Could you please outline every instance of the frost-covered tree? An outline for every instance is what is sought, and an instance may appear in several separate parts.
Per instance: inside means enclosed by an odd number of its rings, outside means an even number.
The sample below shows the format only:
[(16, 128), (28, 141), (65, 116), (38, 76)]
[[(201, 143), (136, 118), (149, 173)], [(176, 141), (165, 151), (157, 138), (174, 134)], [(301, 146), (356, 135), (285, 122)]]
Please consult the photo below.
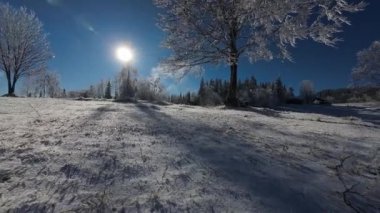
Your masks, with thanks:
[(50, 52), (47, 37), (43, 30), (42, 24), (36, 16), (34, 12), (30, 11), (23, 7), (16, 9), (7, 4), (0, 3), (0, 68), (5, 74), (8, 84), (8, 96), (14, 96), (15, 88), (17, 81), (21, 78), (27, 75), (32, 75), (46, 68), (48, 60), (52, 58), (52, 54)]
[(97, 98), (102, 99), (100, 98), (104, 98), (105, 90), (105, 84), (103, 80), (99, 81), (101, 82), (96, 86), (96, 94)]
[(141, 79), (137, 81), (137, 86), (136, 97), (143, 100), (155, 101), (161, 101), (165, 99), (166, 95), (165, 87), (164, 87), (159, 78), (154, 78), (152, 77), (145, 80), (146, 79)]
[(374, 41), (369, 48), (363, 50), (358, 52), (357, 57), (358, 62), (352, 73), (352, 79), (354, 86), (375, 86), (380, 87), (380, 41)]
[(118, 99), (119, 97), (119, 87), (118, 82), (119, 84), (118, 77), (116, 76), (113, 82), (114, 84), (114, 99)]
[(62, 94), (62, 98), (66, 98), (67, 97), (66, 90), (67, 89), (63, 89)]
[(60, 79), (58, 73), (52, 71), (48, 71), (44, 70), (33, 75), (26, 75), (23, 81), (24, 89), (23, 93), (24, 92), (26, 96), (31, 97), (46, 97), (57, 98), (62, 96), (62, 91), (60, 87)]
[(36, 85), (39, 87), (40, 97), (48, 97), (55, 98), (60, 97), (61, 93), (59, 76), (56, 72), (50, 71), (42, 71), (44, 72), (40, 72), (36, 77), (36, 81), (37, 79)]
[(47, 95), (52, 98), (56, 98), (61, 96), (60, 79), (58, 73), (54, 72), (47, 72), (45, 76), (46, 77), (47, 87)]
[(23, 80), (23, 88), (22, 92), (23, 92), (25, 96), (30, 97), (34, 96), (35, 94), (34, 95), (35, 87), (35, 80), (34, 76), (28, 76), (30, 75), (26, 76)]
[(363, 10), (366, 4), (362, 2), (352, 3), (346, 0), (214, 0), (155, 0), (155, 4), (163, 10), (160, 18), (159, 25), (167, 35), (163, 46), (172, 50), (172, 55), (162, 63), (168, 73), (187, 73), (206, 63), (220, 64), (227, 63), (230, 67), (230, 83), (227, 104), (234, 105), (238, 104), (236, 95), (237, 91), (237, 75), (239, 59), (245, 55), (252, 63), (259, 60), (271, 60), (275, 58), (291, 59), (288, 49), (296, 45), (297, 40), (310, 39), (323, 44), (331, 46), (335, 45), (339, 40), (335, 35), (342, 30), (344, 24), (350, 24), (346, 14)]
[(304, 80), (301, 82), (300, 91), (300, 96), (304, 101), (304, 102), (309, 104), (310, 103), (312, 102), (315, 96), (315, 94), (314, 85), (312, 81), (308, 80)]
[(88, 96), (91, 98), (96, 98), (97, 97), (97, 93), (96, 88), (92, 85), (91, 84), (88, 90)]
[(24, 91), (28, 97), (46, 97), (57, 98), (62, 96), (62, 91), (60, 87), (60, 78), (57, 72), (49, 71), (44, 70), (35, 75), (29, 75), (24, 78)]
[(136, 95), (138, 99), (145, 100), (149, 100), (151, 101), (155, 99), (154, 93), (151, 88), (151, 83), (149, 81), (145, 80), (139, 80), (137, 84), (137, 91)]
[(119, 94), (119, 99), (125, 99), (134, 98), (135, 96), (136, 91), (137, 73), (137, 69), (134, 68), (130, 65), (128, 65), (124, 67), (118, 76)]

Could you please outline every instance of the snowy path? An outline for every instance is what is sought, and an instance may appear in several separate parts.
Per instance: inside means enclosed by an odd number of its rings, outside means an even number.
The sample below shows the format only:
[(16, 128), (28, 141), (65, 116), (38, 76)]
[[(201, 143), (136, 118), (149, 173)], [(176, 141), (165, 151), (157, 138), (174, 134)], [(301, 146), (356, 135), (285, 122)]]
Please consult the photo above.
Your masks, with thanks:
[(205, 108), (173, 105), (169, 106), (160, 106), (147, 103), (127, 104), (108, 102), (86, 102), (61, 100), (14, 99), (0, 98), (0, 212), (31, 212), (35, 211), (50, 212), (82, 212), (97, 209), (101, 212), (145, 212), (149, 211), (166, 212), (353, 212), (380, 212), (380, 141), (379, 108), (365, 108), (372, 113), (371, 120), (347, 115), (337, 117), (326, 113), (306, 113), (293, 110), (279, 111), (254, 108), (248, 111), (227, 110), (220, 108)]

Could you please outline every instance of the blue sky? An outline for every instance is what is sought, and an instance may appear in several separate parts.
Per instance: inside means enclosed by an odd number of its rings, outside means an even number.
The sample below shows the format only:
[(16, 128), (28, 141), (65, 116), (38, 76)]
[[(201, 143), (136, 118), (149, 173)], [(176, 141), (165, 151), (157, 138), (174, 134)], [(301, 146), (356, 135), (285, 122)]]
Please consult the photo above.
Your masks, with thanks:
[[(120, 62), (115, 59), (114, 53), (117, 46), (126, 43), (133, 47), (135, 54), (134, 66), (139, 70), (140, 76), (148, 76), (161, 59), (168, 55), (168, 51), (160, 47), (160, 43), (165, 36), (156, 25), (156, 21), (158, 12), (151, 0), (12, 0), (0, 0), (0, 2), (7, 2), (17, 7), (23, 5), (35, 11), (40, 19), (44, 24), (44, 29), (49, 35), (49, 40), (55, 57), (50, 63), (50, 69), (58, 72), (61, 77), (62, 85), (66, 90), (83, 89), (102, 80), (112, 79), (122, 67)], [(367, 47), (375, 40), (380, 40), (380, 0), (367, 0), (370, 4), (365, 11), (351, 16), (352, 26), (345, 27), (345, 31), (339, 35), (345, 40), (338, 44), (336, 48), (327, 47), (310, 41), (299, 42), (296, 48), (291, 51), (295, 60), (294, 63), (275, 60), (270, 62), (260, 62), (252, 65), (243, 59), (239, 65), (239, 78), (245, 78), (253, 75), (260, 81), (271, 81), (280, 76), (286, 84), (298, 89), (300, 81), (306, 79), (314, 81), (316, 89), (335, 88), (346, 87), (349, 83), (351, 69), (356, 64), (356, 52)], [(168, 80), (164, 81), (172, 94), (190, 90), (197, 90), (200, 79), (190, 76), (179, 82)], [(221, 65), (217, 67), (207, 67), (203, 78), (217, 78), (229, 79), (229, 70), (227, 66)], [(3, 75), (0, 79), (0, 93), (5, 93), (5, 80)]]

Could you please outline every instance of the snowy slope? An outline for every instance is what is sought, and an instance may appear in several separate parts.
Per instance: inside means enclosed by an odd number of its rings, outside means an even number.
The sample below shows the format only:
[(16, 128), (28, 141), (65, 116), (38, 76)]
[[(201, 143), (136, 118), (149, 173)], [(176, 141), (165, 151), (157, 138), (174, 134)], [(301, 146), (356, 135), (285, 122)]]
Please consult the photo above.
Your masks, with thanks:
[(205, 108), (175, 105), (161, 106), (148, 103), (130, 104), (107, 102), (42, 99), (0, 98), (0, 212), (91, 212), (97, 210), (101, 212), (187, 212), (380, 212), (380, 104), (367, 106), (301, 107), (285, 107), (277, 110), (253, 108), (242, 111), (222, 108)]

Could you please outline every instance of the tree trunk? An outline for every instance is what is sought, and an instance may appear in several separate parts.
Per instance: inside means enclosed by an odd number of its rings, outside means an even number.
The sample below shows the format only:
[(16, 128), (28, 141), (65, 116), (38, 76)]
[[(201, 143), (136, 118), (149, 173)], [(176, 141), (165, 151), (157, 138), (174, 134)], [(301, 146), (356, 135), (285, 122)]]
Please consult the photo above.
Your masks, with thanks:
[(232, 63), (230, 67), (230, 80), (228, 96), (226, 101), (226, 105), (235, 107), (239, 106), (239, 102), (237, 96), (237, 70), (238, 66), (236, 63)]
[(8, 73), (6, 75), (8, 86), (8, 94), (6, 94), (6, 96), (13, 97), (15, 96), (14, 91), (14, 85), (12, 85), (12, 82), (11, 75), (12, 74)]
[(13, 76), (13, 82), (11, 86), (11, 90), (9, 94), (9, 96), (15, 97), (16, 96), (15, 93), (15, 87), (17, 80), (18, 80), (16, 76)]
[(12, 91), (11, 79), (10, 78), (8, 74), (7, 75), (8, 89), (8, 95), (10, 95)]
[(230, 29), (231, 29), (229, 34), (230, 38), (230, 47), (229, 45), (230, 53), (229, 57), (230, 69), (230, 80), (228, 96), (226, 101), (226, 105), (228, 106), (237, 107), (239, 106), (239, 102), (237, 96), (237, 77), (238, 59), (239, 57), (237, 47), (237, 36), (238, 32), (236, 27), (238, 23), (236, 19), (232, 24)]

